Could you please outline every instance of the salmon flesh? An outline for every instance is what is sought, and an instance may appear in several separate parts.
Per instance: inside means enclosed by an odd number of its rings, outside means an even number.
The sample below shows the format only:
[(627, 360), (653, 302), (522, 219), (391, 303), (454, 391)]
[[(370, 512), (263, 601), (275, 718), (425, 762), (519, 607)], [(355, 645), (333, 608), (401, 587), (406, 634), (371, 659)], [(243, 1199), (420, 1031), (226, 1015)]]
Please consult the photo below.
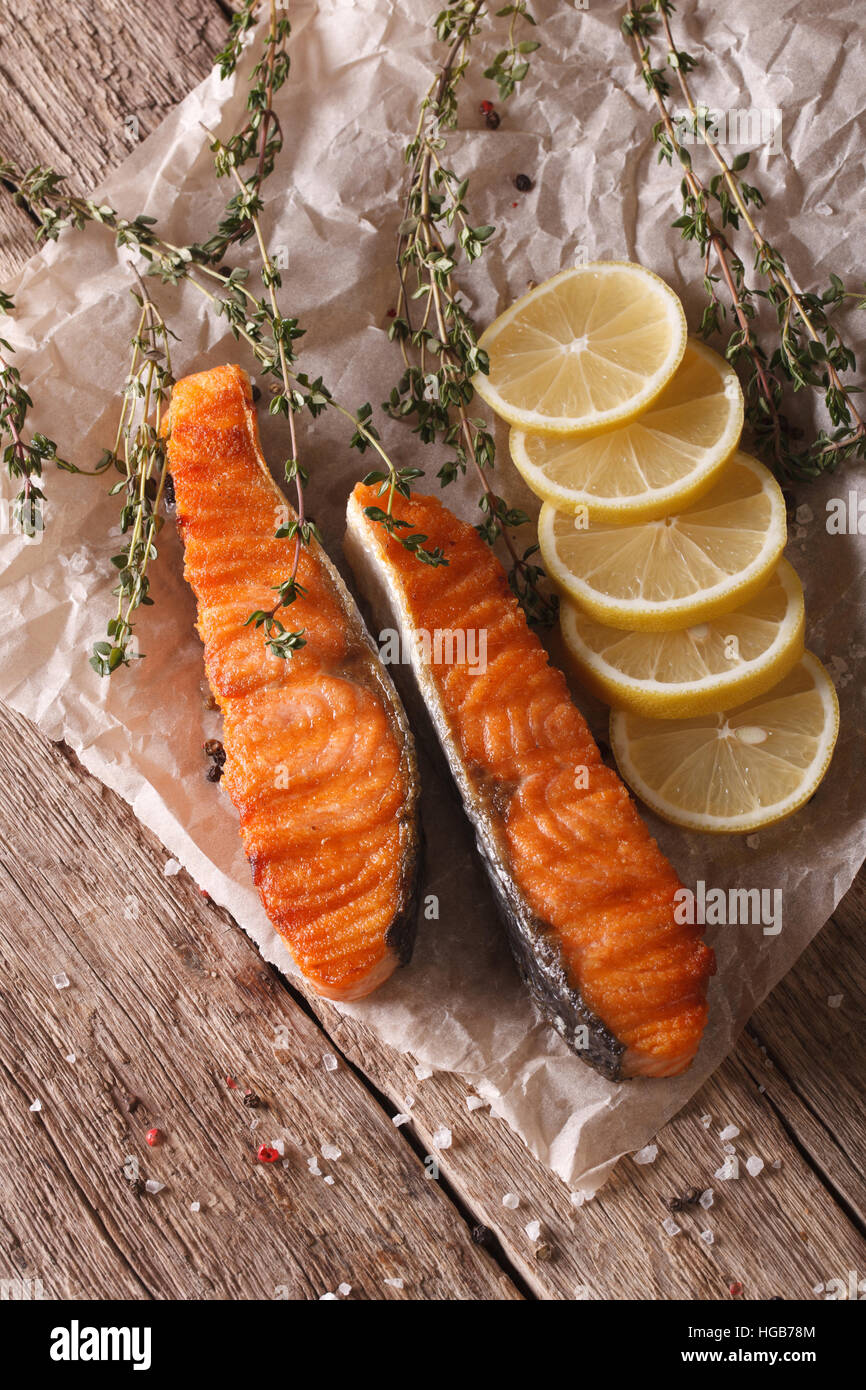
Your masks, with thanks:
[(295, 514), (272, 479), (262, 456), (249, 380), (240, 367), (223, 366), (186, 378), (174, 386), (169, 421), (168, 454), (185, 557), (185, 576), (194, 591), (207, 676), (224, 721), (225, 785), (239, 814), (243, 846), (267, 914), (306, 979), (319, 994), (332, 999), (356, 999), (375, 989), (411, 954), (415, 926), (414, 895), (418, 856), (418, 779), (414, 745), (403, 708), (348, 591), (323, 549), (315, 542), (301, 550), (298, 578), (304, 594), (277, 615), (289, 630), (302, 629), (306, 644), (287, 660), (270, 653), (262, 630), (246, 623), (252, 611), (273, 609), (276, 587), (290, 575), (295, 541), (274, 536)]
[(686, 1069), (696, 1054), (707, 1017), (706, 991), (715, 960), (696, 927), (675, 921), (675, 898), (681, 882), (649, 833), (620, 778), (604, 762), (559, 670), (553, 667), (509, 588), (503, 568), (473, 527), (459, 520), (436, 499), (418, 494), (395, 503), (393, 514), (427, 537), (426, 548), (441, 547), (449, 564), (435, 568), (422, 563), (365, 514), (365, 508), (382, 504), (374, 489), (358, 485), (349, 501), (346, 554), (381, 624), (393, 623), (406, 643), (414, 671), (473, 826), (519, 968), (542, 1012), (581, 1057), (609, 1079), (675, 1076)]

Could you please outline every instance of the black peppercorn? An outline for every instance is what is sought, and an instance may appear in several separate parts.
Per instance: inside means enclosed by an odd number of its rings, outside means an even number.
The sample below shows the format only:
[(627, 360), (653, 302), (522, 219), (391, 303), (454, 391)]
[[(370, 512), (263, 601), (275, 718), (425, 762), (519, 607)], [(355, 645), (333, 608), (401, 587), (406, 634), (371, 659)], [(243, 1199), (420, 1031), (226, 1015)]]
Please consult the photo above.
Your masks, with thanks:
[(256, 384), (252, 384), (252, 398), (254, 403), (259, 401), (261, 397), (261, 390)]
[(257, 1108), (262, 1104), (260, 1097), (251, 1091), (245, 1093), (243, 1100), (244, 1107), (252, 1108)]
[(176, 501), (174, 485), (171, 475), (166, 475), (163, 490), (163, 494), (164, 500), (167, 506), (172, 507), (176, 506)]
[(528, 192), (532, 190), (534, 186), (532, 179), (527, 174), (519, 173), (514, 180), (515, 187), (521, 192)]
[(216, 739), (207, 739), (203, 746), (206, 755), (221, 766), (225, 764), (226, 756), (224, 747), (220, 741)]
[(218, 783), (221, 779), (223, 770), (221, 764), (214, 763), (207, 769), (206, 778), (210, 783)]
[(493, 1233), (490, 1228), (482, 1224), (477, 1224), (472, 1228), (471, 1235), (472, 1242), (483, 1247), (489, 1247), (493, 1241)]
[(494, 109), (486, 113), (485, 120), (487, 127), (491, 129), (497, 129), (500, 125), (500, 116)]

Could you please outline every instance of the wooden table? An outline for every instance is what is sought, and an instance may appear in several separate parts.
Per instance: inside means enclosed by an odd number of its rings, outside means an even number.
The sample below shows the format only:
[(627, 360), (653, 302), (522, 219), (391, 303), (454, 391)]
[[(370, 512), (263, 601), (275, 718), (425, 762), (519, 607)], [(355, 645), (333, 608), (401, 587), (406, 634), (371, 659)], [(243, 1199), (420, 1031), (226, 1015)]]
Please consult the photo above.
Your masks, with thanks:
[[(659, 1158), (651, 1167), (624, 1160), (595, 1201), (575, 1209), (568, 1193), (485, 1108), (469, 1114), (462, 1080), (448, 1074), (418, 1082), (409, 1059), (390, 1052), (362, 1027), (293, 987), (266, 965), (229, 916), (206, 901), (187, 876), (164, 877), (165, 851), (121, 802), (21, 717), (0, 708), (0, 944), (3, 960), (0, 1102), (10, 1133), (0, 1148), (3, 1232), (0, 1277), (40, 1280), (47, 1297), (315, 1299), (344, 1282), (365, 1299), (743, 1299), (813, 1297), (813, 1287), (866, 1268), (864, 953), (866, 879), (862, 875), (824, 931), (752, 1020), (730, 1060), (659, 1136)], [(3, 142), (21, 163), (49, 161), (91, 187), (130, 151), (126, 117), (136, 115), (143, 138), (206, 72), (226, 33), (230, 8), (217, 0), (71, 0), (59, 7), (12, 0), (0, 16)], [(738, 1124), (750, 1150), (769, 1160), (760, 1177), (713, 1183), (720, 1145), (699, 1123), (703, 1113)], [(4, 198), (0, 204), (0, 278), (32, 253), (32, 224)], [(693, 1186), (716, 1188), (714, 1209), (685, 1211), (674, 1239), (662, 1231), (669, 1198)], [(283, 1165), (254, 1162), (257, 1143), (285, 1130), (294, 1136)], [(454, 1145), (439, 1154), (440, 1178), (428, 1180), (423, 1161), (439, 1125), (453, 1129)], [(334, 1184), (310, 1173), (306, 1159), (336, 1139), (343, 1156), (318, 1162)], [(128, 1156), (166, 1189), (153, 1195), (123, 1171)], [(411, 1124), (397, 1129), (391, 1121), (407, 1093), (416, 1097)], [(77, 987), (59, 992), (51, 976), (73, 962)], [(143, 1136), (155, 1124), (167, 1138), (149, 1149)], [(507, 1190), (521, 1197), (517, 1211), (501, 1205)], [(543, 1224), (540, 1242), (524, 1232), (533, 1219)], [(827, 1010), (826, 999), (844, 993), (843, 1009)]]

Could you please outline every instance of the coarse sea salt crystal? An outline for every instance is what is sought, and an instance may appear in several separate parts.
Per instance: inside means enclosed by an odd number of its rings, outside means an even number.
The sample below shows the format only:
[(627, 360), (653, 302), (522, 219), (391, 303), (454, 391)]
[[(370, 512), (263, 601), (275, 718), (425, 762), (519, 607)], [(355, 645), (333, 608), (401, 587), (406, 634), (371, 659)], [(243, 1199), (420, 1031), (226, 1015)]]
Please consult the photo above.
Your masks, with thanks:
[(173, 858), (169, 858), (165, 863), (163, 869), (163, 873), (165, 877), (175, 876), (180, 873), (182, 867), (179, 861)]
[(62, 990), (68, 988), (71, 982), (65, 972), (58, 972), (52, 976), (53, 983), (57, 990)]
[(712, 1121), (712, 1116), (708, 1114), (705, 1114), (700, 1117), (700, 1122), (703, 1128), (708, 1129), (710, 1128)]
[(717, 1180), (724, 1181), (739, 1179), (739, 1160), (735, 1157), (730, 1157), (725, 1160), (724, 1165), (713, 1174)]
[(335, 1178), (331, 1175), (326, 1175), (324, 1178), (324, 1183), (327, 1185), (335, 1185)]
[(408, 1095), (403, 1098), (403, 1104), (406, 1111), (410, 1111), (416, 1103), (415, 1097)]
[(708, 1245), (712, 1245), (714, 1242), (714, 1235), (712, 1231), (707, 1229), (700, 1233), (700, 1239)]
[(319, 1301), (337, 1301), (337, 1295), (331, 1292), (327, 1292), (319, 1297)]
[(322, 1062), (326, 1071), (332, 1072), (338, 1070), (338, 1059), (332, 1053), (325, 1053), (322, 1057)]
[(681, 1228), (672, 1218), (667, 1217), (662, 1224), (663, 1228), (668, 1235), (672, 1237), (676, 1236), (681, 1232)]
[(646, 1165), (654, 1162), (658, 1153), (658, 1146), (655, 1144), (650, 1144), (633, 1154), (633, 1159), (636, 1164), (641, 1165)]
[(337, 1288), (337, 1293), (343, 1297), (347, 1297), (352, 1291), (352, 1286), (345, 1282), (341, 1282)]
[(841, 1005), (844, 998), (844, 994), (837, 994), (835, 995), (828, 996), (827, 1001), (828, 1006), (833, 1009), (838, 1009)]
[(432, 1137), (432, 1143), (435, 1148), (439, 1150), (447, 1149), (451, 1147), (453, 1138), (452, 1132), (448, 1127), (442, 1126), (435, 1131)]
[(825, 1291), (825, 1287), (824, 1283), (819, 1283), (813, 1286), (812, 1292), (817, 1295)]
[(189, 1207), (190, 1211), (201, 1211), (201, 1202), (190, 1202)]
[(402, 1290), (404, 1287), (404, 1282), (402, 1278), (398, 1277), (391, 1277), (383, 1279), (385, 1284), (396, 1289)]
[(760, 842), (758, 834), (752, 834), (746, 837), (746, 844), (748, 848), (753, 849), (758, 848)]
[(750, 1175), (755, 1176), (761, 1172), (765, 1166), (763, 1159), (755, 1155), (750, 1155), (746, 1161), (746, 1169)]
[(68, 1053), (65, 1058), (69, 1064), (73, 1064), (76, 1062), (77, 1058), (76, 1054), (73, 1052)]
[(165, 1184), (154, 1179), (148, 1179), (145, 1184), (145, 1190), (151, 1194), (155, 1194), (161, 1191), (165, 1186)]
[(409, 1114), (405, 1113), (399, 1113), (399, 1112), (392, 1117), (392, 1122), (395, 1127), (399, 1127), (409, 1122), (411, 1118)]
[(433, 1069), (425, 1064), (417, 1064), (414, 1068), (414, 1073), (417, 1079), (421, 1081), (428, 1079), (433, 1076)]
[(736, 1152), (735, 1146), (730, 1143), (726, 1143), (723, 1147), (723, 1152), (729, 1155), (734, 1155)]
[(537, 1220), (532, 1220), (525, 1227), (525, 1232), (529, 1239), (534, 1241), (539, 1239), (541, 1234), (541, 1223)]
[(321, 1145), (321, 1154), (327, 1160), (332, 1161), (336, 1161), (342, 1156), (342, 1152), (338, 1146), (330, 1143), (325, 1143)]
[(701, 1193), (699, 1200), (699, 1205), (704, 1209), (708, 1210), (713, 1206), (714, 1198), (713, 1189), (708, 1189)]
[(285, 1142), (281, 1139), (274, 1139), (270, 1141), (270, 1146), (277, 1151), (281, 1158), (285, 1156)]
[(518, 1208), (520, 1200), (516, 1194), (509, 1192), (502, 1197), (502, 1205), (510, 1210), (514, 1210)]
[(476, 1095), (471, 1095), (466, 1098), (467, 1109), (471, 1112), (484, 1107), (485, 1101), (480, 1097)]
[(808, 503), (803, 503), (797, 507), (795, 515), (796, 521), (802, 525), (806, 525), (814, 519), (814, 514)]
[(322, 1172), (320, 1168), (316, 1157), (310, 1157), (307, 1161), (309, 1171), (312, 1176), (321, 1176)]
[(741, 1133), (737, 1125), (729, 1124), (720, 1132), (719, 1137), (723, 1142), (731, 1140), (737, 1137)]
[(37, 1099), (30, 1105), (29, 1109), (31, 1113), (36, 1113), (42, 1110), (42, 1105), (41, 1101)]
[(770, 1165), (774, 1170), (778, 1170), (782, 1168), (782, 1160), (778, 1158), (773, 1160)]

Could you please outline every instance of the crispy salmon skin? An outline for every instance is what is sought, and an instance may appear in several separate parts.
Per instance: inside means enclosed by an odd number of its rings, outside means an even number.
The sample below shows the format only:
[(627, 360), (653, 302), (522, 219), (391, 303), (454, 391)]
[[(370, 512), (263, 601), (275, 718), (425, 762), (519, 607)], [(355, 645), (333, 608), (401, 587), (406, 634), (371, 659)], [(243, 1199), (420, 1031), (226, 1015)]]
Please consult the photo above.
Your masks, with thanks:
[(225, 785), (239, 814), (242, 842), (267, 914), (311, 986), (324, 997), (347, 1000), (375, 990), (411, 952), (415, 921), (413, 898), (418, 856), (418, 777), (413, 741), (401, 703), (340, 577), (320, 545), (302, 547), (298, 578), (304, 594), (279, 616), (291, 630), (303, 629), (306, 644), (286, 660), (268, 651), (262, 630), (246, 624), (251, 612), (274, 607), (274, 588), (290, 574), (295, 542), (274, 535), (295, 514), (273, 481), (262, 456), (249, 381), (240, 367), (223, 366), (183, 379), (174, 386), (169, 419), (168, 454), (185, 557), (185, 575), (195, 594), (207, 676), (224, 721)]
[(540, 1008), (578, 1054), (609, 1079), (674, 1075), (686, 1070), (696, 1053), (707, 1017), (706, 990), (715, 960), (694, 926), (677, 924), (674, 911), (679, 878), (650, 835), (618, 775), (604, 764), (585, 722), (510, 590), (502, 567), (473, 527), (459, 520), (436, 499), (418, 494), (396, 501), (393, 514), (427, 537), (425, 547), (441, 547), (449, 564), (434, 568), (420, 562), (365, 514), (365, 508), (380, 505), (375, 488), (357, 486), (349, 502), (346, 555), (381, 624), (396, 623), (407, 643), (415, 674), (473, 825), (521, 973)]

